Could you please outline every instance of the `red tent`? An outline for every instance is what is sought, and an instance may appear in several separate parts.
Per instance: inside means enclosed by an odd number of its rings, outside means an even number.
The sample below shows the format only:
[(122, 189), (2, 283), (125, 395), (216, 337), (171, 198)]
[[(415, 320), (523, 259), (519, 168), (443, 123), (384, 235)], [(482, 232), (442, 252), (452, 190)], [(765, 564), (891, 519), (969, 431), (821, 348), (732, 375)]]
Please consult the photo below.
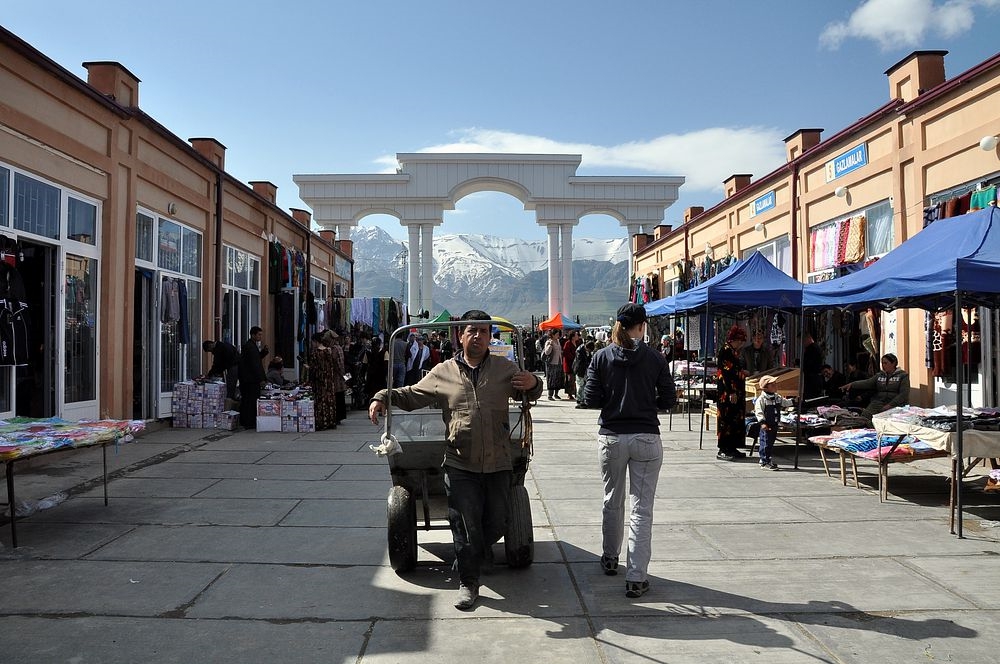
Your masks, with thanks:
[(568, 319), (559, 312), (557, 312), (551, 317), (543, 321), (539, 324), (539, 329), (542, 330), (558, 329), (575, 330), (581, 329), (582, 325), (576, 323)]

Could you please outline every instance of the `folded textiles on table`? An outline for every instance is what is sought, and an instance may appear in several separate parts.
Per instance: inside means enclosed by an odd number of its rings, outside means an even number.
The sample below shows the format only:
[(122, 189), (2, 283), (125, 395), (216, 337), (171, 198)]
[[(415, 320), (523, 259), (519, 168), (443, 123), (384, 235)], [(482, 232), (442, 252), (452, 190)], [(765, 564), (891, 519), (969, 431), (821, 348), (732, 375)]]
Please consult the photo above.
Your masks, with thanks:
[(108, 442), (127, 441), (132, 440), (133, 436), (145, 428), (145, 422), (141, 420), (91, 420), (70, 421), (59, 418), (34, 419), (30, 418), (13, 418), (9, 420), (0, 420), (0, 461), (8, 461), (61, 448), (81, 447)]

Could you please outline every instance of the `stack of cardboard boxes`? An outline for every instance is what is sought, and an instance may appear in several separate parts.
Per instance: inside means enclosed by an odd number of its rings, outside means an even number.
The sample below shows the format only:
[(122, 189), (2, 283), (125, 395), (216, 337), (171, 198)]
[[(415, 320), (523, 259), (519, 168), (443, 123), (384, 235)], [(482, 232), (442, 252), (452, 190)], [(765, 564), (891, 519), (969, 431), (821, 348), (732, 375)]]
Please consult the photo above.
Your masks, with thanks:
[(239, 422), (239, 413), (235, 411), (226, 411), (226, 384), (221, 382), (184, 381), (174, 384), (171, 404), (172, 426), (176, 428), (215, 428), (227, 430), (235, 430)]
[(310, 432), (315, 432), (315, 414), (314, 403), (311, 398), (303, 398), (303, 394), (277, 391), (269, 394), (264, 398), (259, 399), (257, 403), (257, 431)]

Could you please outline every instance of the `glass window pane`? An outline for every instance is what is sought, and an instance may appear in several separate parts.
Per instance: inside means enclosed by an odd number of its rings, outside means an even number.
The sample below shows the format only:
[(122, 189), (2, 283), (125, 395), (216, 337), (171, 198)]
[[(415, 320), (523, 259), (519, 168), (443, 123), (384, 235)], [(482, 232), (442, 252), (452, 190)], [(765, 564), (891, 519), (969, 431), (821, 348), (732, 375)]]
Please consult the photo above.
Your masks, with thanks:
[(202, 343), (201, 332), (201, 283), (194, 280), (187, 280), (187, 294), (188, 300), (187, 307), (189, 327), (188, 333), (189, 337), (189, 342), (184, 348), (187, 370), (184, 378), (189, 378), (203, 374), (202, 361), (204, 354), (201, 347)]
[[(181, 357), (181, 346), (179, 340), (179, 327), (177, 320), (161, 322), (160, 356), (160, 392), (172, 392), (174, 384), (183, 379), (180, 361)], [(161, 280), (160, 289), (160, 298), (162, 302), (165, 292), (164, 283), (173, 278), (164, 276)], [(161, 237), (164, 223), (161, 219)]]
[(252, 290), (260, 290), (259, 282), (260, 261), (255, 258), (250, 258), (250, 274), (248, 287)]
[(224, 247), (225, 257), (225, 262), (224, 285), (233, 285), (235, 277), (234, 278), (235, 258), (235, 250), (229, 247)]
[(201, 259), (202, 239), (200, 233), (186, 228), (183, 228), (183, 263), (181, 271), (189, 276), (201, 277)]
[(65, 303), (65, 403), (71, 403), (96, 399), (97, 309), (97, 260), (66, 254)]
[(869, 208), (866, 212), (867, 224), (867, 256), (871, 257), (886, 253), (892, 248), (893, 238), (893, 212), (890, 204), (886, 202)]
[(251, 326), (260, 326), (260, 297), (256, 295), (251, 295), (250, 300), (250, 310)]
[(154, 220), (151, 216), (140, 213), (136, 213), (136, 244), (135, 251), (137, 260), (153, 261), (153, 224)]
[(236, 251), (234, 265), (234, 284), (237, 288), (246, 289), (248, 275), (247, 254), (241, 251)]
[(176, 272), (180, 272), (181, 262), (180, 252), (181, 248), (181, 229), (178, 224), (161, 218), (159, 222), (158, 239), (158, 252), (157, 263), (159, 267)]
[(16, 172), (14, 180), (14, 227), (19, 230), (55, 239), (59, 238), (60, 192), (58, 188)]
[(250, 296), (242, 293), (239, 297), (240, 305), (240, 327), (238, 341), (235, 345), (239, 347), (249, 339), (249, 329), (251, 325), (250, 318)]
[(0, 226), (9, 226), (8, 212), (9, 200), (9, 179), (10, 173), (9, 169), (0, 167)]
[(92, 245), (96, 245), (97, 207), (91, 203), (68, 197), (68, 214), (67, 237), (72, 240)]

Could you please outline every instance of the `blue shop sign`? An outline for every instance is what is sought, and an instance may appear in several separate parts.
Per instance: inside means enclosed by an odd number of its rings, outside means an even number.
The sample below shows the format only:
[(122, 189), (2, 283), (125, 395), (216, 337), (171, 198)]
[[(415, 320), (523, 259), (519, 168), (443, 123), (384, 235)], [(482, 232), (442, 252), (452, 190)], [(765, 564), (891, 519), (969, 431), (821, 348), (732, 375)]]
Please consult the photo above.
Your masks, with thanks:
[(750, 216), (753, 217), (763, 212), (774, 208), (776, 200), (775, 191), (773, 190), (754, 200), (750, 207)]
[(859, 145), (827, 162), (826, 167), (826, 173), (828, 182), (867, 165), (867, 148), (865, 142)]

